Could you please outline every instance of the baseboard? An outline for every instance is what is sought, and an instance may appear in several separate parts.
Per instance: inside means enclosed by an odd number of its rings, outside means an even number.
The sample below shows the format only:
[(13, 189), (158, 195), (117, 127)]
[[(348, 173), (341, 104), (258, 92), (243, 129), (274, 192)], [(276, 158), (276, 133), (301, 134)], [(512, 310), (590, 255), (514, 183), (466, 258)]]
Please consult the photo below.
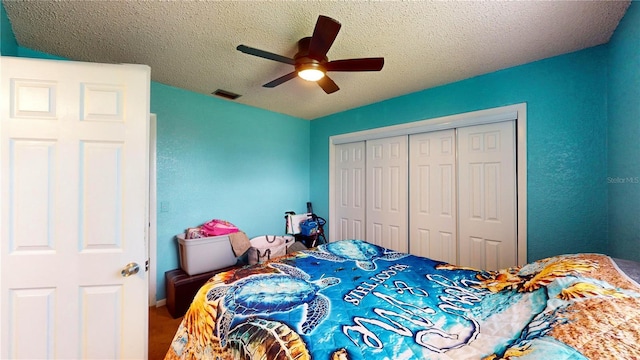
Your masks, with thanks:
[(166, 305), (166, 299), (156, 300), (156, 305), (154, 306), (158, 307), (161, 307)]

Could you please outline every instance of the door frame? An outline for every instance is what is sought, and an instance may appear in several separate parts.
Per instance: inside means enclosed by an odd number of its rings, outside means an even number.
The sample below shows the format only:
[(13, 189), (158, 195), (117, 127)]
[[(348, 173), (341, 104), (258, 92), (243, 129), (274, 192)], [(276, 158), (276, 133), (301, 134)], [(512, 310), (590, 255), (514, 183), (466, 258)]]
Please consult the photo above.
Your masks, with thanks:
[(156, 189), (157, 183), (157, 156), (156, 152), (157, 136), (157, 115), (153, 113), (150, 114), (149, 135), (149, 225), (149, 243), (147, 256), (149, 276), (149, 306), (157, 306), (156, 298), (157, 294), (157, 264), (156, 266), (157, 258), (156, 254), (157, 250), (157, 193)]
[[(508, 121), (516, 121), (516, 157), (517, 197), (517, 261), (519, 266), (527, 263), (527, 123), (527, 103), (521, 103), (517, 104), (446, 116), (389, 126), (331, 136), (329, 138), (329, 224), (333, 224), (335, 220), (335, 145), (402, 135), (407, 135), (477, 125)], [(329, 226), (329, 239), (335, 238), (334, 227)]]

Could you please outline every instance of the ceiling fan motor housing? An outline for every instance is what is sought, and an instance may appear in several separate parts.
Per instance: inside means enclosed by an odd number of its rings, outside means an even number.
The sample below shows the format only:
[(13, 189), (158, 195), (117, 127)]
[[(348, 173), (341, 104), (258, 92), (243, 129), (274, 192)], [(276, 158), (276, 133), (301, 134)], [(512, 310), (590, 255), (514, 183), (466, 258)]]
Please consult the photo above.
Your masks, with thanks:
[(295, 68), (298, 72), (303, 70), (316, 69), (321, 71), (325, 74), (326, 70), (324, 65), (329, 59), (325, 56), (320, 59), (312, 58), (309, 53), (309, 45), (312, 37), (306, 37), (298, 40), (298, 52), (294, 55), (295, 64)]

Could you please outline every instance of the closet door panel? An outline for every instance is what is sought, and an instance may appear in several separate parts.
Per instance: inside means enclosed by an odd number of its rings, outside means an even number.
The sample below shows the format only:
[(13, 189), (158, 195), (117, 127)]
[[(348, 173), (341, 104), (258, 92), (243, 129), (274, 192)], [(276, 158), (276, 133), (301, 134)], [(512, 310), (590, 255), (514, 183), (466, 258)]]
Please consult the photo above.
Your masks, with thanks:
[(514, 121), (497, 123), (467, 127), (458, 129), (459, 215), (459, 223), (460, 265), (488, 269), (497, 269), (517, 265), (516, 198), (515, 143)]
[(408, 252), (407, 234), (408, 211), (408, 168), (407, 135), (366, 141), (366, 148), (367, 154), (366, 181), (366, 241), (398, 251)]
[(409, 210), (409, 250), (412, 254), (456, 264), (457, 260), (457, 230), (456, 165), (456, 156), (455, 131), (453, 129), (412, 135), (409, 138)]
[(335, 240), (352, 239), (364, 239), (365, 231), (365, 141), (359, 142), (337, 145), (335, 149), (335, 170), (336, 177), (335, 182), (336, 186), (335, 197), (336, 224), (338, 228), (336, 232), (338, 238)]

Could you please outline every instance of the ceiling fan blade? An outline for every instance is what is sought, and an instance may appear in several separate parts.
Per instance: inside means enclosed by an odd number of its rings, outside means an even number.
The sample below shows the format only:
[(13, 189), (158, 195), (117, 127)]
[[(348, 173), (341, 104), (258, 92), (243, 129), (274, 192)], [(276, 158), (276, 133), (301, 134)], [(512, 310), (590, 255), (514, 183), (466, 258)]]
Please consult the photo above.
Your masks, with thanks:
[(294, 71), (276, 79), (270, 82), (263, 85), (263, 87), (272, 88), (277, 86), (296, 77), (297, 77), (297, 72)]
[(327, 76), (325, 75), (324, 77), (317, 81), (318, 85), (326, 92), (324, 93), (330, 94), (339, 90), (339, 88), (335, 82)]
[(309, 46), (309, 57), (316, 59), (323, 59), (332, 45), (341, 27), (341, 24), (335, 20), (326, 16), (320, 15), (318, 18)]
[(294, 65), (295, 63), (294, 59), (289, 58), (284, 56), (272, 53), (262, 50), (250, 47), (243, 45), (239, 45), (236, 49), (244, 53), (267, 59), (276, 61), (288, 64)]
[(325, 64), (326, 71), (379, 71), (383, 68), (384, 64), (384, 58), (367, 58), (351, 59), (339, 60), (331, 61)]

